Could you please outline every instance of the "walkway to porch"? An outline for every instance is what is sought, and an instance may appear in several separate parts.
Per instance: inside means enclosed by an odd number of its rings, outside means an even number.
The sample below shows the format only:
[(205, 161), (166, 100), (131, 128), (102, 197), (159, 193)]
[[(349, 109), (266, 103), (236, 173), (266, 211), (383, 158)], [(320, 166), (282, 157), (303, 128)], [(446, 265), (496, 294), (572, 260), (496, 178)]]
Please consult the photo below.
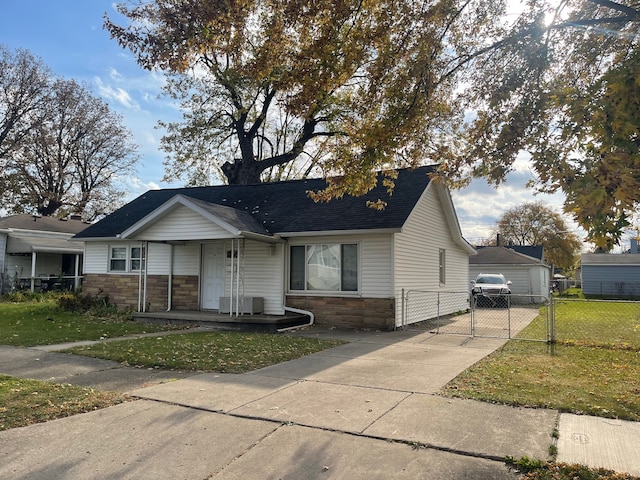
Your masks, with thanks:
[(279, 329), (296, 326), (303, 326), (309, 322), (309, 317), (301, 314), (291, 313), (283, 315), (246, 314), (235, 317), (228, 314), (221, 314), (215, 311), (164, 311), (160, 312), (133, 312), (133, 318), (137, 321), (151, 323), (166, 323), (182, 325), (193, 325), (204, 326), (219, 330), (224, 330), (253, 332), (274, 333)]

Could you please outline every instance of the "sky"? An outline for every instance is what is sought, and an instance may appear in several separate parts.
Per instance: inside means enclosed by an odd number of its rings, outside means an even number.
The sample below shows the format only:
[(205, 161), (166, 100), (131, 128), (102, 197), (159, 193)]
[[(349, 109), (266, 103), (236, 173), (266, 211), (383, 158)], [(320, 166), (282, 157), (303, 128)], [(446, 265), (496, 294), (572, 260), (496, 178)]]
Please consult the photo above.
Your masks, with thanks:
[[(178, 121), (181, 117), (179, 109), (169, 100), (158, 97), (165, 78), (161, 73), (145, 71), (137, 65), (132, 55), (117, 44), (103, 28), (104, 14), (124, 25), (125, 21), (115, 10), (115, 2), (103, 0), (24, 0), (20, 2), (4, 0), (0, 17), (0, 43), (11, 49), (24, 48), (43, 60), (58, 76), (79, 81), (88, 86), (94, 95), (101, 97), (116, 112), (122, 116), (124, 125), (131, 131), (138, 146), (141, 160), (137, 171), (121, 179), (130, 193), (128, 201), (151, 189), (182, 186), (162, 182), (164, 153), (159, 150), (159, 143), (164, 131), (156, 128), (158, 121)], [(529, 201), (540, 201), (561, 214), (563, 199), (561, 195), (535, 195), (526, 185), (532, 177), (528, 160), (524, 156), (515, 163), (515, 170), (507, 178), (507, 182), (496, 189), (477, 179), (465, 190), (451, 192), (463, 235), (473, 245), (491, 235), (491, 229), (505, 210)], [(582, 238), (585, 234), (567, 217), (568, 227)]]

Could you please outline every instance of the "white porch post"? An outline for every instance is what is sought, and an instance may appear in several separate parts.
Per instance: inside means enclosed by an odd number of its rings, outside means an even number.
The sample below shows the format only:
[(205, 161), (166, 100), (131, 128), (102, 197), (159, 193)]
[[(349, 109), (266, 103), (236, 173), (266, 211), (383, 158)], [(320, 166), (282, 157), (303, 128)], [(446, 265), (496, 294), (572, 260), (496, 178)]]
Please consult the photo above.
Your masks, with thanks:
[(230, 292), (229, 305), (229, 314), (231, 318), (233, 315), (234, 298), (233, 293), (234, 268), (234, 241), (232, 237), (231, 242), (231, 253), (230, 258), (231, 256), (230, 264), (231, 266), (230, 279), (229, 294)]
[(240, 240), (238, 237), (237, 242), (237, 248), (236, 271), (236, 318), (239, 314), (240, 303), (240, 291), (239, 287), (240, 275), (240, 259), (241, 261), (240, 254)]
[(31, 292), (35, 292), (35, 285), (36, 265), (37, 253), (34, 251), (32, 251), (32, 258), (31, 273), (30, 288)]
[(76, 254), (75, 258), (74, 279), (74, 291), (77, 291), (79, 287), (80, 281), (79, 275), (79, 271), (80, 255)]

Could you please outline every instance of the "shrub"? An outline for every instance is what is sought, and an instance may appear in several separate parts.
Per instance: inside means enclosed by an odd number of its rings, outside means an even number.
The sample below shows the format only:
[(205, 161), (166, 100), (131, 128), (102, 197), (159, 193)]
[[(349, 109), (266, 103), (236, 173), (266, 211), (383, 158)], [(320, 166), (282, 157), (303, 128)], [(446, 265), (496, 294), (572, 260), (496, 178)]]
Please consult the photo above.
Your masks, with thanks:
[(108, 296), (96, 296), (94, 297), (76, 292), (66, 292), (57, 296), (57, 306), (63, 310), (78, 313), (90, 312), (96, 316), (109, 316), (118, 314), (117, 304), (111, 303)]

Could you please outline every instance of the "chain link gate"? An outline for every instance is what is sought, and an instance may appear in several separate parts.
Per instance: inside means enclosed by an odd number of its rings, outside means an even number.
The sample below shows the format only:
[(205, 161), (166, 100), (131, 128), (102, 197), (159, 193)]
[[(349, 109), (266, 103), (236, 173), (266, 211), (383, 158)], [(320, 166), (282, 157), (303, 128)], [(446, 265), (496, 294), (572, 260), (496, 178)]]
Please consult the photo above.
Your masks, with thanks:
[(554, 327), (552, 305), (547, 297), (536, 295), (519, 295), (474, 297), (468, 292), (448, 292), (409, 290), (403, 291), (402, 314), (402, 329), (416, 331), (426, 331), (437, 334), (449, 334), (476, 337), (520, 339), (549, 342), (554, 338)]

